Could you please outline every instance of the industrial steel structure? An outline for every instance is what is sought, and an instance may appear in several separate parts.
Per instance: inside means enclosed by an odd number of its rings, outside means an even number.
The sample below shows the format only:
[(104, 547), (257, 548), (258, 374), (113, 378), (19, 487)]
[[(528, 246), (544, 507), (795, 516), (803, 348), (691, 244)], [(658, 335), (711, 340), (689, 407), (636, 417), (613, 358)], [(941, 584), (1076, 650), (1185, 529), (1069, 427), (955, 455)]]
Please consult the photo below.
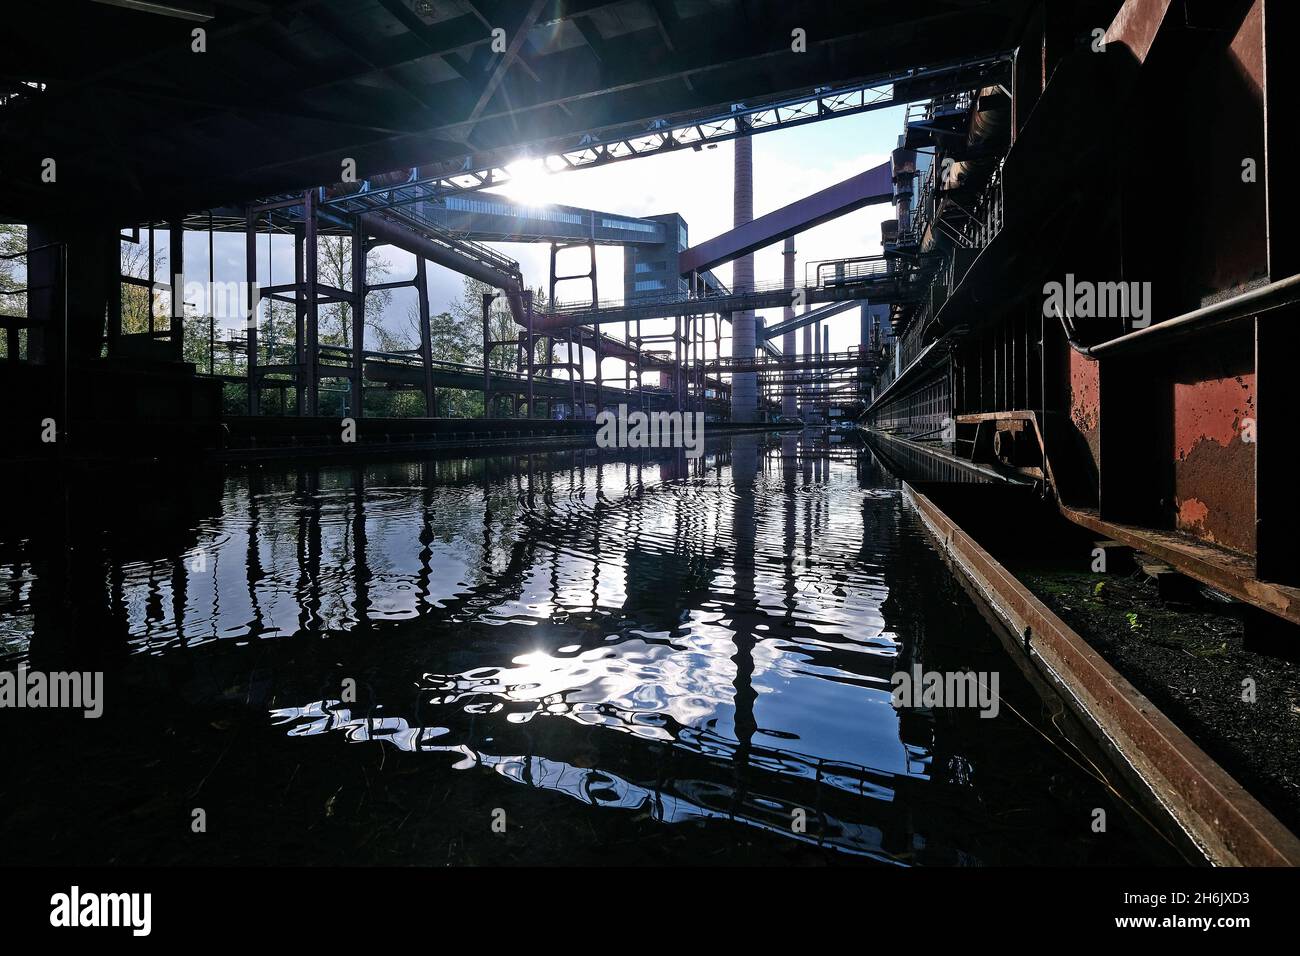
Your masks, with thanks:
[[(1293, 134), (1281, 111), (1295, 85), (1294, 5), (1270, 1), (1214, 3), (1129, 0), (1100, 22), (1094, 5), (1046, 4), (1027, 21), (1012, 79), (911, 108), (901, 147), (931, 154), (912, 194), (899, 197), (897, 231), (886, 238), (885, 252), (910, 271), (919, 257), (937, 257), (924, 297), (892, 308), (893, 337), (865, 417), (874, 429), (940, 445), (937, 451), (1037, 483), (1070, 520), (1153, 555), (1195, 579), (1267, 612), (1251, 622), (1267, 634), (1278, 620), (1300, 624), (1300, 572), (1293, 546), (1297, 512), (1286, 497), (1281, 421), (1286, 400), (1275, 366), (1292, 354), (1297, 265), (1287, 211), (1295, 202), (1281, 179)], [(1169, 170), (1149, 159), (1172, 151), (1183, 157)]]
[[(93, 451), (110, 430), (119, 447), (209, 448), (239, 422), (222, 421), (222, 388), (242, 385), (247, 417), (320, 415), (322, 382), (343, 381), (347, 414), (364, 418), (366, 388), (415, 390), (436, 419), (441, 388), (481, 391), (485, 420), (589, 419), (611, 405), (691, 410), (738, 422), (857, 417), (880, 434), (1038, 486), (1073, 521), (1162, 557), (1179, 570), (1287, 622), (1300, 623), (1300, 566), (1290, 547), (1298, 520), (1286, 497), (1278, 365), (1290, 355), (1298, 275), (1282, 171), (1293, 133), (1280, 114), (1296, 68), (1286, 52), (1294, 5), (1280, 0), (990, 0), (972, 3), (496, 3), (299, 0), (290, 4), (215, 3), (204, 52), (193, 51), (189, 24), (160, 18), (128, 22), (110, 5), (80, 4), (87, 29), (55, 49), (32, 10), (13, 11), (7, 26), (28, 43), (6, 63), (0, 129), (6, 171), (0, 214), (27, 225), (27, 250), (5, 256), (25, 279), (5, 292), (3, 389), (10, 446), (38, 456)], [(677, 211), (646, 218), (573, 207), (527, 209), (486, 190), (509, 182), (518, 161), (560, 172), (723, 142), (736, 144), (735, 228), (692, 245)], [(890, 106), (906, 106), (906, 125), (889, 161), (765, 215), (753, 216), (751, 148), (754, 135)], [(184, 304), (167, 276), (122, 274), (121, 243), (167, 244), (171, 274), (184, 274), (185, 233), (239, 230), (246, 235), (245, 333), (221, 344), (243, 361), (235, 377), (184, 362)], [(432, 354), (427, 277), (430, 262), (483, 282), (481, 360), (466, 365)], [(795, 237), (829, 219), (885, 202), (895, 207), (880, 242), (798, 270)], [(365, 348), (367, 295), (408, 286), (416, 291), (421, 341), (411, 352)], [(547, 242), (552, 260), (545, 303), (536, 302), (516, 262), (487, 242)], [(416, 257), (413, 277), (367, 285), (366, 253), (390, 245)], [(318, 246), (323, 235), (351, 237), (350, 283), (322, 282)], [(258, 275), (258, 235), (293, 237), (293, 276)], [(595, 259), (599, 245), (624, 247), (623, 297), (602, 299)], [(121, 290), (134, 285), (151, 294), (147, 332), (123, 331)], [(752, 253), (787, 241), (782, 281), (754, 282)], [(320, 309), (347, 305), (347, 345), (321, 344)], [(826, 323), (858, 314), (856, 347), (832, 353)], [(257, 318), (262, 300), (293, 310), (291, 335)], [(45, 421), (56, 421), (66, 441), (41, 442)], [(755, 311), (783, 308), (782, 320), (765, 328)], [(504, 309), (515, 324), (503, 338), (491, 318)], [(569, 275), (558, 266), (582, 255), (591, 265)], [(734, 277), (724, 284), (711, 271), (729, 263)]]

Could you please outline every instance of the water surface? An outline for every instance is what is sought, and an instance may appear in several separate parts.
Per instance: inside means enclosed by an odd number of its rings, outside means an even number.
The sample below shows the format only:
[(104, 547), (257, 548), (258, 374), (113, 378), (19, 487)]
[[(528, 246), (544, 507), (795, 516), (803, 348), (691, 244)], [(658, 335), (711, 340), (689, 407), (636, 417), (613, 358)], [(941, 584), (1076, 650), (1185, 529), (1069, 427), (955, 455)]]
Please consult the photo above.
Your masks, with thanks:
[[(1063, 733), (1059, 703), (1030, 687), (983, 616), (943, 564), (896, 482), (865, 449), (830, 443), (822, 433), (783, 437), (735, 436), (694, 461), (676, 453), (623, 455), (587, 450), (345, 466), (270, 467), (90, 478), (44, 489), (0, 526), (0, 655), (44, 669), (104, 669), (108, 683), (105, 718), (91, 722), (65, 713), (0, 711), (7, 769), (0, 787), (0, 857), (11, 862), (498, 863), (743, 863), (874, 862), (886, 864), (1135, 863), (1177, 860), (1165, 842), (1128, 809)], [(894, 709), (889, 675), (912, 668), (998, 672), (1003, 705), (994, 719), (971, 709)], [(1107, 809), (1107, 832), (1092, 832), (1094, 809)], [(208, 832), (193, 833), (194, 810), (203, 809)]]

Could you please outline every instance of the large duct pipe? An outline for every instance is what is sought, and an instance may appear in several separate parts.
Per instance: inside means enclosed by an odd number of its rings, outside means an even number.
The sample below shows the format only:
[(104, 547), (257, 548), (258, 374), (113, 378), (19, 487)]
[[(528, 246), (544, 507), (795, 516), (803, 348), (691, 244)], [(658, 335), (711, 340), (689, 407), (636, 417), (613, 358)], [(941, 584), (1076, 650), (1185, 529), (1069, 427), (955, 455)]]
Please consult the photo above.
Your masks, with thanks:
[(508, 304), (518, 324), (527, 325), (522, 302), (522, 289), (519, 277), (492, 267), (432, 241), (413, 230), (376, 213), (365, 213), (359, 219), (367, 232), (383, 242), (425, 258), (505, 292)]
[[(784, 286), (788, 289), (794, 288), (795, 282), (796, 251), (794, 237), (788, 237), (785, 241), (783, 253), (784, 257)], [(797, 399), (793, 389), (787, 382), (782, 402), (782, 416), (788, 418), (795, 418), (797, 414)], [(784, 358), (794, 360), (796, 347), (796, 331), (792, 328), (783, 335), (782, 350)], [(795, 314), (792, 302), (784, 308), (783, 317), (786, 322), (793, 320)]]
[[(750, 223), (753, 215), (752, 136), (746, 135), (735, 139), (734, 177), (733, 228)], [(732, 410), (731, 417), (733, 422), (754, 422), (757, 417), (757, 372), (737, 372), (732, 375)], [(732, 355), (735, 360), (752, 361), (756, 345), (754, 310), (732, 312)], [(750, 253), (734, 259), (732, 287), (737, 290), (752, 290), (754, 285), (754, 256)]]

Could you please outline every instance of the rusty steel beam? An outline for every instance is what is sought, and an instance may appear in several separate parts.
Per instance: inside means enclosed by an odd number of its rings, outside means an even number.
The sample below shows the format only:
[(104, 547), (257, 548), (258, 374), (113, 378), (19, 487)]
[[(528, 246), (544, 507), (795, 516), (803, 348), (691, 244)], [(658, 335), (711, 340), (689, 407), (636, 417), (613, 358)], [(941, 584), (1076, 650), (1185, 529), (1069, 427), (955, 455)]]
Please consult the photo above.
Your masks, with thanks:
[(1163, 807), (1216, 865), (1300, 865), (1300, 840), (1065, 623), (917, 488), (905, 481), (904, 494), (936, 539), (939, 547), (988, 602), (1006, 627), (1022, 638), (1031, 660), (1036, 656), (1067, 692), (1064, 696), (1104, 744), (1115, 749)]
[(1060, 505), (1060, 511), (1069, 520), (1160, 559), (1185, 575), (1295, 624), (1300, 624), (1300, 588), (1257, 579), (1253, 561), (1249, 557), (1207, 544), (1179, 533), (1111, 521), (1102, 518), (1093, 510)]
[(520, 303), (522, 287), (519, 276), (508, 273), (435, 242), (411, 228), (377, 213), (368, 213), (358, 217), (361, 227), (382, 244), (389, 244), (475, 279), (504, 292), (511, 310), (520, 326), (526, 323)]
[[(1300, 585), (1300, 554), (1295, 546), (1300, 533), (1300, 512), (1294, 501), (1294, 445), (1289, 432), (1296, 394), (1290, 378), (1300, 343), (1300, 306), (1292, 304), (1283, 315), (1255, 321), (1255, 381), (1259, 427), (1255, 465), (1255, 543), (1257, 576), (1286, 585)], [(1269, 277), (1275, 281), (1300, 271), (1300, 244), (1293, 225), (1298, 200), (1286, 180), (1286, 165), (1300, 141), (1291, 113), (1296, 82), (1300, 80), (1300, 61), (1292, 52), (1300, 21), (1297, 4), (1276, 0), (1262, 0), (1267, 258)]]

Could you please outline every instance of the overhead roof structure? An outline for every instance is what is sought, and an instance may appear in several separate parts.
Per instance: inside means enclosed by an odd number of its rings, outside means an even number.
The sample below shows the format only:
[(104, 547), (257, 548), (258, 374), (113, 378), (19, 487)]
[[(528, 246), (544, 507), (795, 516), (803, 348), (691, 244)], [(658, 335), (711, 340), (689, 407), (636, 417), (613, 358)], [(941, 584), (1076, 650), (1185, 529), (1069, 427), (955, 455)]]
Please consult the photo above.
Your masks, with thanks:
[[(7, 187), (0, 201), (0, 215), (14, 218), (168, 215), (341, 181), (343, 159), (355, 160), (358, 176), (568, 142), (630, 124), (649, 128), (666, 116), (728, 108), (939, 63), (993, 54), (1009, 47), (1032, 0), (866, 0), (850, 4), (787, 0), (778, 3), (689, 0), (289, 0), (275, 4), (256, 0), (173, 0), (154, 8), (194, 9), (208, 21), (169, 16), (91, 0), (49, 0), (5, 9), (5, 29), (12, 39), (0, 79), (0, 155)], [(56, 182), (42, 181), (42, 161), (57, 160)], [(204, 30), (204, 52), (195, 52), (195, 29)], [(802, 30), (807, 52), (796, 52), (795, 30)]]

